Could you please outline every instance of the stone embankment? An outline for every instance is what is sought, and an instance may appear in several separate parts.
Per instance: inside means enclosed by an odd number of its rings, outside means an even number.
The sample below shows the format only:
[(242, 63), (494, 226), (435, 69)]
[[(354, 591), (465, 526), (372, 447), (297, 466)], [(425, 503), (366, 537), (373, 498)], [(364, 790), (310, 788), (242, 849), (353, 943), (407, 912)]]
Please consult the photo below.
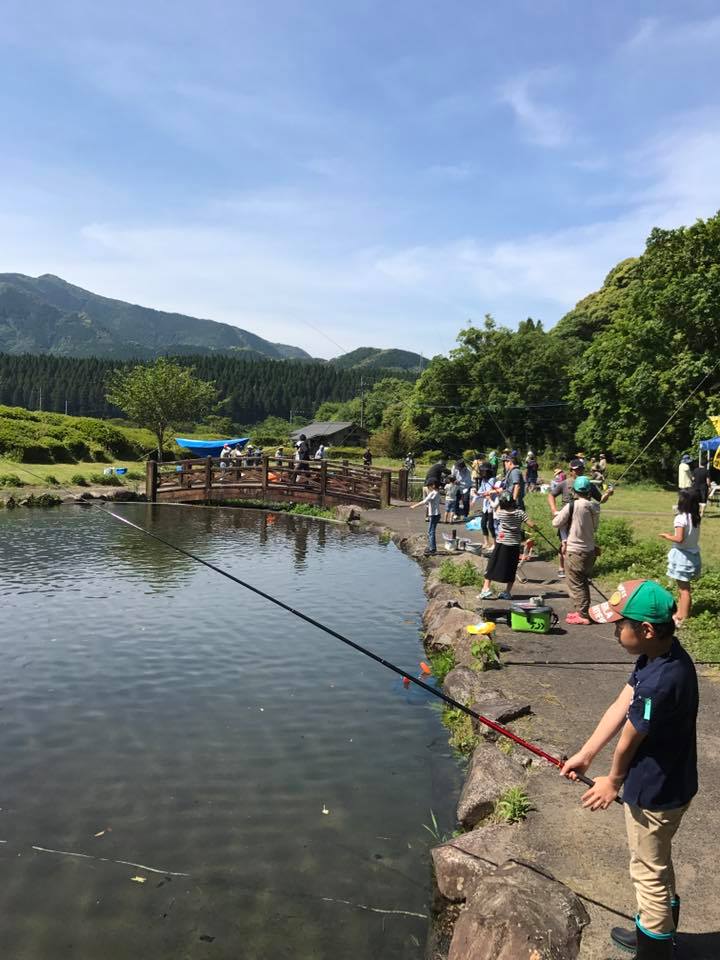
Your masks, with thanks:
[[(470, 750), (467, 781), (458, 800), (457, 818), (465, 831), (433, 848), (432, 857), (436, 876), (435, 919), (427, 956), (430, 960), (562, 960), (608, 960), (619, 956), (608, 940), (613, 925), (632, 926), (636, 906), (628, 871), (628, 855), (623, 812), (615, 803), (606, 812), (590, 813), (581, 806), (583, 787), (562, 778), (555, 767), (503, 739), (502, 745), (487, 728), (473, 730), (463, 726), (461, 745)], [(536, 560), (523, 567), (527, 582), (517, 583), (512, 594), (520, 600), (541, 594), (559, 616), (559, 624), (547, 635), (512, 631), (506, 624), (507, 601), (489, 601), (480, 609), (477, 588), (461, 588), (441, 582), (437, 570), (446, 555), (425, 560), (426, 530), (421, 511), (395, 504), (390, 510), (362, 511), (363, 521), (382, 531), (381, 541), (391, 540), (422, 563), (428, 600), (424, 620), (427, 659), (453, 648), (456, 667), (445, 676), (444, 691), (558, 757), (572, 753), (590, 735), (601, 715), (627, 682), (633, 661), (620, 649), (608, 625), (572, 626), (563, 621), (572, 606), (563, 580), (558, 580), (555, 564)], [(720, 685), (716, 667), (699, 671), (701, 709), (698, 724), (699, 794), (689, 809), (674, 845), (676, 878), (683, 901), (683, 921), (678, 937), (678, 953), (685, 960), (711, 960), (720, 956), (716, 887), (720, 843), (708, 826), (720, 802), (720, 747), (716, 719), (720, 709)], [(464, 627), (483, 618), (496, 621), (501, 667), (480, 672)], [(494, 814), (494, 802), (510, 781), (525, 790), (531, 803), (526, 819), (511, 825)], [(594, 763), (591, 775), (608, 772), (610, 747)], [(483, 565), (485, 561), (462, 554), (449, 559)]]
[[(579, 955), (582, 932), (591, 919), (579, 898), (548, 871), (517, 825), (499, 821), (495, 814), (498, 802), (513, 787), (531, 795), (539, 779), (557, 774), (549, 764), (537, 765), (532, 754), (509, 748), (509, 742), (482, 724), (472, 720), (474, 740), (466, 777), (457, 806), (457, 820), (463, 832), (432, 849), (435, 884), (435, 921), (427, 955), (432, 960), (572, 960)], [(384, 531), (408, 555), (422, 561), (426, 574), (425, 590), (428, 600), (423, 617), (424, 644), (428, 655), (451, 652), (455, 666), (446, 675), (441, 688), (448, 696), (490, 719), (508, 726), (532, 714), (532, 705), (525, 699), (513, 696), (501, 689), (502, 671), (484, 668), (473, 649), (474, 638), (466, 629), (480, 620), (476, 588), (458, 587), (442, 582), (439, 575), (439, 558), (425, 559), (426, 537)], [(463, 553), (445, 555), (452, 562), (471, 562), (482, 574), (486, 560)]]
[(69, 492), (67, 488), (59, 486), (44, 488), (33, 488), (31, 492), (27, 492), (22, 488), (14, 488), (0, 493), (0, 508), (12, 509), (20, 507), (35, 508), (49, 508), (66, 504), (75, 504), (79, 501), (88, 502), (96, 500), (104, 502), (142, 502), (147, 501), (145, 495), (125, 488), (118, 488), (114, 486), (96, 486), (87, 489), (78, 487), (76, 494)]

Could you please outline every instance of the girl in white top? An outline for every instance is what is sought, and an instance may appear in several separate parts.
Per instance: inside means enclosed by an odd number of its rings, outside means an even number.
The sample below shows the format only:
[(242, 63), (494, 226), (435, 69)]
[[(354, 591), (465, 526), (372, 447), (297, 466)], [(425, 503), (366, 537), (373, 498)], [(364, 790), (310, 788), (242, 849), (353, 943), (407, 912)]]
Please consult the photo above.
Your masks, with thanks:
[(678, 588), (678, 608), (675, 616), (676, 624), (680, 624), (690, 615), (692, 601), (690, 584), (692, 580), (698, 579), (701, 573), (701, 558), (699, 546), (699, 536), (701, 519), (698, 499), (691, 490), (681, 490), (678, 497), (677, 513), (673, 522), (674, 534), (661, 533), (659, 536), (673, 544), (668, 554), (667, 576), (675, 580)]

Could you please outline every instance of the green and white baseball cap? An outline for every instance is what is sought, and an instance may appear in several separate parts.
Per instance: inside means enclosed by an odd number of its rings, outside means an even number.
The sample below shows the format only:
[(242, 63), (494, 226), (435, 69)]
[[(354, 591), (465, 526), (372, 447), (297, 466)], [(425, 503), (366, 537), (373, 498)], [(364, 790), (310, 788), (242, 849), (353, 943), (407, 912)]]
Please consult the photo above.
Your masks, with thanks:
[(673, 596), (655, 581), (641, 579), (622, 582), (606, 602), (590, 607), (588, 616), (596, 623), (610, 623), (626, 618), (641, 622), (656, 623), (668, 623), (677, 609)]

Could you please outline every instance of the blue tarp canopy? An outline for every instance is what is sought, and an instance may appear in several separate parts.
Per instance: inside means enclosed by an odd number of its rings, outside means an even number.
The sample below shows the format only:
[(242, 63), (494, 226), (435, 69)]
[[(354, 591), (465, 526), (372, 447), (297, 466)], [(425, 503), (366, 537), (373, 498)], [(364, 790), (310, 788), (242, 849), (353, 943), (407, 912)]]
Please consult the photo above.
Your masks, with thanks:
[(709, 439), (700, 441), (700, 449), (703, 451), (714, 451), (720, 448), (720, 436)]
[(197, 455), (202, 456), (218, 457), (226, 444), (231, 447), (244, 446), (250, 439), (246, 437), (223, 440), (199, 440), (180, 438), (175, 438), (175, 442), (181, 447), (188, 450)]

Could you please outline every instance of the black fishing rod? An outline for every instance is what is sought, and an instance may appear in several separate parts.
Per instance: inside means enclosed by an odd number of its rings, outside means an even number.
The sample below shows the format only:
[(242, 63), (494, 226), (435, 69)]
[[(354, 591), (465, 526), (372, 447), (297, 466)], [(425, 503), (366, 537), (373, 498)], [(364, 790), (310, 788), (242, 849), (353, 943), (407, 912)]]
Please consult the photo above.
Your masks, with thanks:
[[(565, 760), (554, 756), (500, 724), (480, 714), (431, 685), (402, 669), (373, 651), (359, 644), (330, 627), (248, 582), (121, 515), (116, 513), (103, 504), (97, 504), (102, 513), (202, 565), (343, 643), (443, 701), (453, 708), (459, 710), (495, 732), (560, 769), (564, 766)], [(575, 779), (590, 787), (594, 786), (594, 781), (576, 772)], [(30, 475), (39, 478), (31, 471), (21, 468)], [(85, 499), (80, 503), (89, 503)], [(615, 801), (622, 803), (619, 797)]]

